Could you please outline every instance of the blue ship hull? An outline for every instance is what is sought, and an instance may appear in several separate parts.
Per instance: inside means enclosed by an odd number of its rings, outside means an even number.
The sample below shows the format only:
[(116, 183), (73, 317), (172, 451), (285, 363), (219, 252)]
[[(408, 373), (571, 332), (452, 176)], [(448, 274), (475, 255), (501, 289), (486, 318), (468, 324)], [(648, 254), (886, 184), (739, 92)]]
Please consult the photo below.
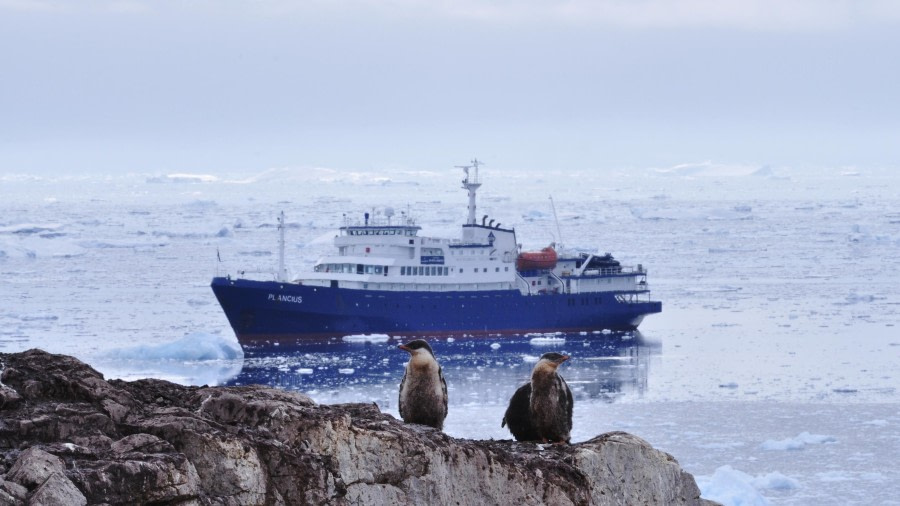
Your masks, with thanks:
[(274, 281), (258, 281), (218, 277), (213, 279), (211, 286), (242, 346), (264, 347), (301, 340), (360, 334), (384, 333), (394, 336), (475, 335), (507, 333), (591, 331), (605, 329), (621, 331), (636, 329), (645, 315), (661, 312), (661, 301), (622, 302), (615, 295), (638, 292), (603, 292), (572, 294), (523, 295), (515, 290), (438, 292), (418, 291), (382, 291), (308, 286)]

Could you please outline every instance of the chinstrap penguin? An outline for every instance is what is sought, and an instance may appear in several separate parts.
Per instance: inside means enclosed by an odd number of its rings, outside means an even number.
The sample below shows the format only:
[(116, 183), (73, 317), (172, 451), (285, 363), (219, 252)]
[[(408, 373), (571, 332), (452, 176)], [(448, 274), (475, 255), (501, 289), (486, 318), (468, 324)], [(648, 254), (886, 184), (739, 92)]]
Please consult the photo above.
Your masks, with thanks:
[(443, 377), (441, 368), (435, 358), (431, 347), (423, 340), (415, 340), (397, 347), (410, 353), (410, 359), (406, 367), (405, 372), (400, 384), (399, 399), (399, 412), (404, 422), (421, 424), (426, 425), (442, 430), (444, 420), (447, 414), (448, 399), (446, 382)]
[(569, 442), (572, 425), (573, 401), (571, 392), (564, 379), (556, 372), (559, 366), (570, 357), (553, 352), (542, 355), (532, 372), (531, 380), (517, 389), (511, 399), (500, 427), (508, 426), (516, 441)]

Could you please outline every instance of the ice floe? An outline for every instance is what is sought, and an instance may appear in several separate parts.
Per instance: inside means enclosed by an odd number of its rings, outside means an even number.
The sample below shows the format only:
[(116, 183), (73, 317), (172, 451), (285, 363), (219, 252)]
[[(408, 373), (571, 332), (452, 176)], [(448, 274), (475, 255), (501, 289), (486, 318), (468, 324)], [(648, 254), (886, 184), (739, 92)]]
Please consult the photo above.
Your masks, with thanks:
[(791, 490), (801, 487), (799, 482), (780, 473), (775, 472), (755, 477), (726, 465), (717, 468), (712, 476), (695, 476), (702, 498), (717, 501), (728, 506), (766, 506), (772, 503), (762, 495), (761, 490)]
[(765, 450), (782, 451), (802, 450), (810, 445), (816, 445), (830, 443), (835, 443), (838, 441), (832, 436), (826, 435), (812, 434), (808, 432), (801, 432), (798, 436), (781, 440), (767, 440), (760, 445), (760, 448)]
[(144, 361), (151, 360), (192, 361), (227, 360), (241, 360), (244, 355), (242, 348), (233, 338), (227, 338), (219, 335), (204, 333), (192, 333), (174, 341), (159, 344), (149, 345), (142, 344), (133, 346), (114, 348), (107, 350), (103, 355), (107, 358)]
[(352, 335), (342, 336), (342, 341), (353, 343), (382, 343), (386, 342), (390, 340), (390, 336), (386, 334), (356, 334)]

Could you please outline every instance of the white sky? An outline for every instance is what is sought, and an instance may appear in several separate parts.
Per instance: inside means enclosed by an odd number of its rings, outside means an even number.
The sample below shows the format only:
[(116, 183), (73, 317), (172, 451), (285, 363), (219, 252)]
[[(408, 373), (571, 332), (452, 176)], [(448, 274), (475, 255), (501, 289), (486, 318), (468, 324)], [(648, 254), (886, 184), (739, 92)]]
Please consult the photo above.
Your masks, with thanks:
[(900, 2), (825, 0), (699, 0), (447, 1), (407, 0), (303, 1), (44, 1), (0, 0), (0, 173), (153, 171), (226, 172), (288, 166), (448, 168), (477, 156), (500, 168), (553, 168), (665, 167), (699, 161), (785, 166), (897, 166), (900, 156)]

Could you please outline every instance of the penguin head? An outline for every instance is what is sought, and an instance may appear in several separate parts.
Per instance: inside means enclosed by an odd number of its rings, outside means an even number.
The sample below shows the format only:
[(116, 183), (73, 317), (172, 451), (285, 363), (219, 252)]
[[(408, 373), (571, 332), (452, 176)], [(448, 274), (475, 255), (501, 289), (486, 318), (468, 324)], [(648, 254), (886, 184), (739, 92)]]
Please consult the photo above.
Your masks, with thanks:
[(570, 358), (569, 356), (554, 352), (549, 352), (541, 355), (539, 362), (543, 365), (549, 366), (555, 369), (562, 363)]
[(426, 341), (420, 339), (418, 340), (414, 340), (402, 345), (399, 345), (398, 348), (408, 352), (411, 355), (416, 355), (420, 353), (426, 353), (432, 357), (434, 357), (434, 353), (430, 346)]

